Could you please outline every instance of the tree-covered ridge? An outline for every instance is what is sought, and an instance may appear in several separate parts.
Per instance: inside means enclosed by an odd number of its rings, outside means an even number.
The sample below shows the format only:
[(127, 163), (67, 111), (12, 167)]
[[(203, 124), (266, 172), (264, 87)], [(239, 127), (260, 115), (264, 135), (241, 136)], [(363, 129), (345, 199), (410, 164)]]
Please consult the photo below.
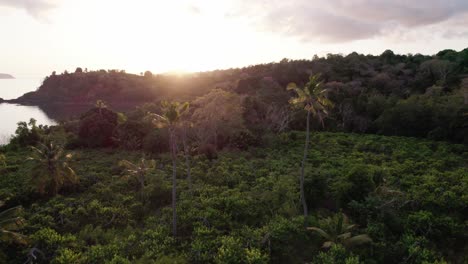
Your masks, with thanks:
[[(243, 98), (242, 107), (246, 108), (245, 117), (247, 125), (267, 124), (284, 129), (285, 125), (294, 129), (305, 129), (304, 123), (296, 116), (284, 115), (284, 109), (288, 107), (288, 100), (295, 95), (283, 89), (292, 81), (301, 87), (307, 83), (311, 74), (321, 74), (321, 80), (335, 106), (325, 124), (327, 130), (386, 134), (395, 135), (427, 137), (438, 140), (447, 140), (459, 142), (467, 142), (468, 128), (468, 48), (459, 52), (451, 50), (444, 50), (433, 56), (415, 55), (398, 55), (388, 50), (379, 56), (352, 53), (346, 56), (330, 54), (325, 57), (316, 57), (312, 60), (283, 60), (279, 62), (232, 69), (181, 75), (160, 74), (155, 76), (149, 72), (139, 75), (128, 74), (123, 71), (83, 71), (80, 67), (73, 73), (53, 74), (45, 79), (43, 84), (36, 92), (32, 92), (12, 101), (23, 103), (44, 105), (47, 110), (53, 103), (82, 104), (91, 104), (98, 100), (104, 100), (115, 106), (122, 105), (136, 106), (146, 102), (169, 100), (192, 101), (216, 88), (235, 93)], [(317, 128), (319, 124), (311, 124)]]
[[(373, 240), (369, 246), (365, 244), (348, 249), (348, 244), (338, 239), (328, 251), (321, 249), (327, 239), (305, 228), (297, 181), (305, 134), (301, 132), (289, 132), (271, 138), (269, 147), (240, 151), (219, 153), (217, 160), (211, 161), (203, 156), (195, 156), (192, 162), (193, 195), (188, 192), (188, 183), (184, 176), (178, 179), (178, 238), (171, 237), (172, 212), (170, 208), (172, 164), (170, 155), (161, 155), (156, 161), (156, 168), (147, 172), (145, 185), (141, 193), (141, 183), (134, 177), (122, 177), (129, 172), (118, 163), (123, 158), (136, 163), (142, 158), (140, 152), (83, 149), (74, 151), (74, 159), (70, 164), (80, 178), (80, 185), (61, 191), (61, 195), (49, 200), (38, 199), (29, 182), (29, 172), (33, 165), (23, 161), (30, 151), (6, 151), (7, 165), (2, 171), (0, 195), (9, 204), (24, 204), (27, 223), (22, 233), (30, 237), (32, 244), (45, 255), (38, 258), (40, 263), (166, 263), (169, 259), (185, 263), (344, 263), (345, 259), (354, 263), (431, 263), (444, 259), (452, 263), (463, 263), (466, 259), (466, 231), (467, 153), (466, 146), (408, 138), (336, 133), (313, 133), (306, 168), (305, 191), (311, 213), (306, 225), (330, 232), (336, 223), (326, 219), (339, 219), (338, 208), (351, 219), (347, 222), (353, 235), (367, 235)], [(2, 245), (3, 257), (14, 263), (23, 263), (27, 253), (25, 247)], [(185, 172), (184, 159), (177, 159), (178, 172)]]

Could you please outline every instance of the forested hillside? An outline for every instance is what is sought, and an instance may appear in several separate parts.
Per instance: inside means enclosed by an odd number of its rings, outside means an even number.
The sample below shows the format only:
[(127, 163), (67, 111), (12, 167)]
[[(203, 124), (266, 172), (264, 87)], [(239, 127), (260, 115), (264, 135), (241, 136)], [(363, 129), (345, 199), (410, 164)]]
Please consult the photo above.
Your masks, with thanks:
[[(246, 108), (247, 122), (252, 124), (260, 122), (271, 113), (283, 112), (292, 94), (284, 91), (290, 81), (301, 85), (305, 84), (310, 74), (320, 74), (330, 98), (335, 104), (331, 116), (326, 123), (326, 129), (336, 131), (360, 132), (423, 137), (468, 143), (468, 116), (468, 49), (458, 52), (446, 49), (433, 56), (415, 55), (397, 55), (388, 50), (379, 56), (365, 55), (353, 53), (346, 56), (330, 54), (323, 58), (316, 57), (312, 60), (283, 60), (279, 63), (262, 64), (239, 69), (232, 69), (181, 75), (153, 75), (149, 72), (139, 75), (128, 74), (123, 71), (89, 71), (79, 68), (73, 73), (53, 74), (45, 78), (43, 84), (37, 91), (25, 95), (13, 101), (23, 103), (49, 106), (56, 103), (77, 104), (92, 104), (98, 100), (103, 100), (116, 107), (123, 105), (134, 106), (147, 102), (168, 100), (191, 101), (213, 89), (217, 88), (236, 93), (243, 97), (242, 107)], [(294, 117), (288, 117), (292, 128), (303, 129), (303, 121), (296, 122)]]
[[(288, 61), (236, 69), (177, 76), (144, 74), (132, 75), (117, 71), (77, 71), (47, 77), (38, 91), (19, 98), (17, 102), (44, 104), (54, 102), (85, 104), (86, 110), (77, 117), (66, 119), (53, 126), (38, 125), (34, 119), (20, 123), (8, 145), (0, 146), (0, 263), (110, 263), (257, 263), (379, 264), (406, 263), (468, 263), (468, 239), (468, 93), (468, 48), (461, 52), (446, 50), (434, 56), (396, 55), (387, 50), (381, 56), (333, 55), (308, 61)], [(120, 103), (126, 103), (130, 110), (121, 111)]]

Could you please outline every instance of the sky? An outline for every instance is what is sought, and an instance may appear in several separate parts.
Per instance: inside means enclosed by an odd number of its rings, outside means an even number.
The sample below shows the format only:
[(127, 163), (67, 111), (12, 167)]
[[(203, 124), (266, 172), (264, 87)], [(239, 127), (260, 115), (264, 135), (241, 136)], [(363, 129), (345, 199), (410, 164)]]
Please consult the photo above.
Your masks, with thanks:
[(381, 54), (386, 48), (401, 54), (413, 53), (434, 54), (443, 49), (461, 50), (468, 47), (468, 0), (241, 0), (18, 0), (0, 0), (0, 72), (13, 74), (17, 77), (43, 77), (53, 72), (74, 71), (77, 66), (91, 70), (106, 69), (122, 69), (135, 74), (149, 70), (155, 73), (174, 71), (205, 71), (279, 61), (283, 58), (296, 59), (310, 59), (316, 54), (323, 56), (329, 53), (347, 54), (354, 51), (365, 54)]

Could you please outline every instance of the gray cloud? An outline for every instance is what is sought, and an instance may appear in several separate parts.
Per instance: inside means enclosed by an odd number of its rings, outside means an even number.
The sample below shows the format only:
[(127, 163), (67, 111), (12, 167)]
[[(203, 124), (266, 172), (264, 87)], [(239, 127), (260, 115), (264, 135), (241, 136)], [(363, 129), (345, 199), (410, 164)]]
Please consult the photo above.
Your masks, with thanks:
[(264, 31), (279, 32), (298, 37), (305, 40), (313, 39), (328, 42), (349, 41), (376, 37), (394, 29), (408, 30), (431, 25), (435, 25), (468, 13), (468, 0), (343, 0), (296, 0), (282, 1), (278, 0), (262, 1), (255, 1), (244, 0), (228, 16), (243, 17), (251, 20), (252, 24)]
[(44, 19), (47, 12), (55, 7), (56, 7), (56, 3), (54, 1), (50, 0), (0, 0), (0, 6), (12, 7), (13, 8), (23, 9), (29, 14), (35, 18), (38, 19)]

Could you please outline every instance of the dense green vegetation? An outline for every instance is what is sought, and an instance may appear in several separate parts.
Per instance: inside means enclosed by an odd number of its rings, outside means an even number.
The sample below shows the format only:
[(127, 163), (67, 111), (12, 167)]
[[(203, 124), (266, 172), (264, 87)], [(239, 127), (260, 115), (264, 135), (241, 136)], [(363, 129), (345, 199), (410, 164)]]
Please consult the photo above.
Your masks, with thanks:
[[(77, 118), (71, 118), (53, 127), (37, 125), (35, 121), (21, 122), (9, 144), (0, 148), (0, 263), (225, 263), (370, 263), (468, 263), (468, 195), (468, 78), (468, 49), (460, 52), (445, 50), (434, 56), (411, 55), (403, 56), (387, 51), (379, 56), (366, 56), (353, 53), (347, 56), (333, 55), (308, 61), (291, 61), (177, 77), (147, 73), (138, 76), (116, 71), (88, 72), (79, 68), (74, 73), (48, 76), (39, 90), (19, 98), (18, 102), (39, 102), (58, 101), (96, 103)], [(136, 106), (125, 112), (116, 112), (121, 100)]]
[[(11, 145), (2, 148), (7, 164), (1, 169), (0, 186), (0, 198), (6, 202), (6, 207), (23, 204), (26, 223), (21, 232), (29, 237), (29, 245), (1, 243), (0, 260), (9, 263), (23, 263), (31, 249), (40, 250), (31, 252), (38, 258), (34, 263), (297, 263), (305, 262), (322, 263), (445, 263), (462, 263), (467, 261), (466, 226), (468, 172), (467, 167), (468, 154), (466, 146), (411, 138), (335, 133), (311, 132), (311, 143), (305, 168), (305, 197), (309, 206), (309, 217), (304, 220), (299, 196), (298, 177), (305, 132), (290, 132), (266, 137), (263, 147), (218, 152), (217, 159), (210, 160), (204, 155), (193, 155), (191, 161), (192, 193), (185, 178), (186, 165), (181, 157), (176, 164), (178, 173), (178, 235), (171, 236), (172, 216), (171, 204), (172, 158), (166, 153), (154, 156), (155, 164), (145, 169), (143, 186), (137, 177), (129, 177), (128, 167), (120, 165), (123, 158), (137, 165), (142, 156), (142, 151), (126, 151), (121, 148), (75, 149), (69, 165), (73, 167), (80, 180), (79, 184), (66, 186), (54, 197), (40, 195), (31, 181), (31, 172), (36, 163), (24, 160), (32, 154), (31, 150)], [(350, 247), (347, 236), (338, 236), (351, 230), (352, 236), (367, 235), (373, 242)], [(56, 141), (65, 140), (62, 129), (54, 128), (48, 135)], [(310, 229), (303, 228), (305, 220), (308, 227), (320, 228), (331, 235), (328, 239)], [(331, 238), (328, 250), (320, 247)], [(350, 219), (343, 224), (343, 213)]]

